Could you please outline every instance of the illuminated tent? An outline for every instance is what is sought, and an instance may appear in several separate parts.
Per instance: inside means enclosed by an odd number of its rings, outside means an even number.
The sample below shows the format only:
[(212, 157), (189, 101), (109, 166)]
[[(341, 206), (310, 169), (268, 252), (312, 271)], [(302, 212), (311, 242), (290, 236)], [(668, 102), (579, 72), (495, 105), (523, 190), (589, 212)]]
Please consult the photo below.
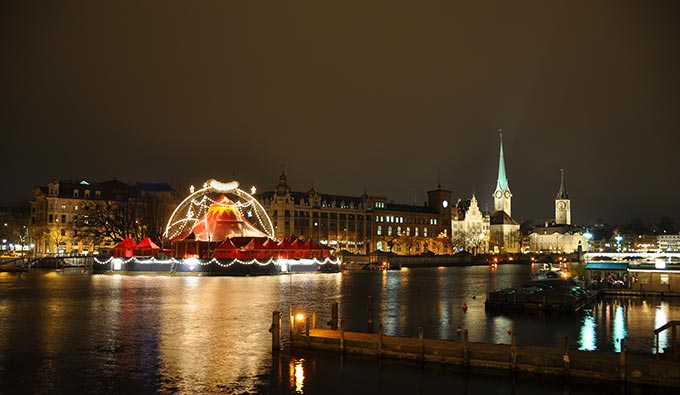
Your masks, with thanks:
[(228, 239), (223, 242), (217, 247), (215, 249), (214, 253), (214, 257), (220, 259), (233, 259), (239, 257), (239, 248), (233, 243), (232, 239)]
[(290, 238), (284, 238), (284, 239), (277, 243), (277, 248), (278, 256), (281, 258), (294, 258), (295, 253), (294, 252), (295, 249), (291, 244)]
[(250, 242), (243, 247), (242, 252), (245, 255), (242, 257), (249, 259), (259, 259), (257, 260), (269, 259), (272, 255), (273, 251), (266, 246), (261, 238), (252, 238)]
[(116, 245), (113, 249), (113, 256), (118, 257), (131, 258), (134, 254), (134, 249), (138, 246), (130, 237), (126, 237), (125, 239)]
[(153, 242), (150, 238), (146, 237), (137, 244), (134, 250), (134, 255), (149, 256), (154, 255), (162, 250), (161, 248)]
[(223, 195), (210, 205), (210, 207), (204, 216), (194, 226), (192, 230), (197, 241), (216, 242), (226, 240), (227, 238), (240, 237), (266, 237), (266, 234), (259, 230), (246, 219), (241, 213), (236, 205), (230, 199)]

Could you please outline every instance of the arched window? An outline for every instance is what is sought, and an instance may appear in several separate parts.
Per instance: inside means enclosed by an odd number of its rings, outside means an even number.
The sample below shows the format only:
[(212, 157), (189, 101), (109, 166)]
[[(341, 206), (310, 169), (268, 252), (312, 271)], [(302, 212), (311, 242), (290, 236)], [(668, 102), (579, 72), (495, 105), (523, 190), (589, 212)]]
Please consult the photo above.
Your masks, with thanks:
[(406, 236), (409, 237), (410, 237), (410, 232), (411, 234), (410, 229), (410, 227), (407, 227), (406, 230)]
[(427, 227), (424, 227), (423, 232), (423, 236), (426, 237), (427, 237)]
[(418, 237), (419, 235), (418, 227), (415, 227), (415, 234), (414, 232), (415, 237)]
[(392, 236), (392, 226), (388, 226), (388, 236)]
[[(377, 227), (377, 234), (378, 236), (382, 235), (382, 227), (383, 226), (379, 225)], [(379, 247), (378, 249), (380, 249)]]
[(397, 229), (397, 236), (401, 236), (402, 230), (400, 226), (398, 226)]
[(383, 245), (382, 246), (382, 241), (378, 241), (376, 244), (376, 249), (382, 251)]

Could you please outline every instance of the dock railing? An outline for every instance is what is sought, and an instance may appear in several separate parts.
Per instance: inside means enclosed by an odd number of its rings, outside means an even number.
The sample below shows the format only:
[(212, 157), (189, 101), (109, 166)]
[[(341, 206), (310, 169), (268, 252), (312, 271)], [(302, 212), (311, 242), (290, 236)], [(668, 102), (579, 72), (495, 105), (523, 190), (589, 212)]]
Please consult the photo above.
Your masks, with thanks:
[(675, 321), (670, 321), (658, 328), (654, 329), (655, 341), (656, 354), (657, 360), (659, 357), (659, 334), (664, 331), (670, 328), (671, 330), (671, 334), (673, 353), (673, 360), (676, 361), (678, 360), (678, 356), (677, 335), (677, 327), (680, 326), (680, 321), (674, 320)]

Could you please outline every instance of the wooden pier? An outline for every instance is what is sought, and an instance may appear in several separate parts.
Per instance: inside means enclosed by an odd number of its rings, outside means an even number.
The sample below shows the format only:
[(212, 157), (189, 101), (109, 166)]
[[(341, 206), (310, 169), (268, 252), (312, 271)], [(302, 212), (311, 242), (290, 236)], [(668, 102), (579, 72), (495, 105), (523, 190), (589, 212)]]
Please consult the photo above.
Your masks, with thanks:
[[(641, 384), (680, 388), (680, 361), (658, 360), (654, 355), (629, 354), (625, 350), (625, 341), (621, 353), (605, 352), (592, 352), (572, 350), (567, 347), (567, 338), (561, 347), (518, 345), (513, 334), (511, 345), (467, 342), (467, 331), (461, 333), (462, 340), (425, 339), (421, 327), (418, 338), (383, 335), (380, 324), (377, 333), (348, 332), (343, 330), (341, 320), (338, 329), (315, 329), (315, 319), (308, 318), (296, 321), (291, 315), (291, 348), (324, 351), (350, 355), (360, 355), (384, 359), (414, 362), (429, 365), (433, 364), (475, 370), (498, 370), (540, 376), (559, 376), (568, 378)], [(281, 312), (274, 312), (271, 329), (273, 351), (281, 350)]]

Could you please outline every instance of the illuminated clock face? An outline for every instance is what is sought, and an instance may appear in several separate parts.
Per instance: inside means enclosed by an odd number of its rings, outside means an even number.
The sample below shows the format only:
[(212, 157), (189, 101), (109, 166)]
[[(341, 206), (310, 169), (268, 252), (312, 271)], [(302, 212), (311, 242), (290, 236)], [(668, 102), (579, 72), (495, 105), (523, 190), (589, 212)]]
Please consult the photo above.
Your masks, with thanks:
[(500, 199), (502, 196), (502, 192), (499, 190), (495, 192), (497, 193), (495, 194), (496, 198)]
[(558, 210), (562, 211), (565, 210), (566, 206), (566, 203), (562, 201), (559, 201), (557, 204), (557, 206)]
[(449, 204), (447, 200), (443, 200), (442, 202), (442, 206), (445, 208), (447, 208)]
[(505, 193), (505, 197), (508, 198), (510, 198), (510, 191), (506, 191)]

